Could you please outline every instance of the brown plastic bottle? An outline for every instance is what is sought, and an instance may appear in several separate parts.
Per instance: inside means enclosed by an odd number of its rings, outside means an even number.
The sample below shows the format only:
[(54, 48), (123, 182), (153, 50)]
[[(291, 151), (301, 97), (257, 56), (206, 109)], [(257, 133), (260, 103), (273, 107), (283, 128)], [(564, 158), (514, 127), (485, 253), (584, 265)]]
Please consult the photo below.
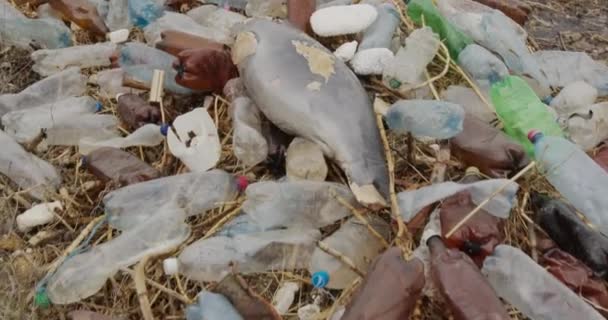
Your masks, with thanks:
[(460, 134), (450, 140), (451, 150), (455, 157), (468, 166), (473, 166), (479, 168), (481, 172), (493, 178), (503, 178), (515, 174), (529, 163), (529, 159), (526, 154), (522, 146), (512, 140), (505, 134), (501, 131), (487, 124), (473, 115), (466, 114), (463, 125), (464, 129)]
[(301, 30), (305, 32), (310, 33), (310, 18), (313, 13), (316, 9), (316, 0), (287, 0), (288, 16), (288, 20), (292, 25)]
[(98, 36), (103, 36), (110, 31), (109, 30), (104, 21), (99, 14), (95, 6), (86, 0), (50, 0), (49, 3), (54, 10), (61, 12), (64, 18), (73, 22), (80, 27), (93, 33)]
[(435, 283), (448, 305), (455, 320), (510, 320), (504, 306), (490, 285), (477, 267), (468, 256), (457, 250), (446, 248), (440, 237), (434, 236), (427, 241), (431, 254), (431, 275)]
[(409, 319), (415, 308), (418, 299), (425, 284), (424, 267), (423, 262), (416, 258), (406, 262), (403, 258), (401, 250), (396, 247), (392, 247), (375, 259), (363, 282), (347, 307), (341, 320), (373, 320), (377, 319), (394, 320)]
[(117, 96), (117, 112), (120, 119), (130, 130), (134, 130), (146, 124), (151, 123), (158, 124), (161, 120), (161, 114), (159, 108), (151, 105), (136, 94), (121, 94)]
[(133, 184), (150, 180), (160, 177), (159, 171), (149, 165), (133, 155), (119, 149), (108, 147), (103, 147), (95, 150), (85, 157), (85, 161), (88, 171), (102, 181), (107, 182), (112, 180), (117, 182), (122, 186)]
[(559, 249), (552, 249), (543, 255), (542, 263), (546, 270), (575, 292), (592, 302), (592, 305), (598, 305), (605, 310), (597, 309), (604, 317), (608, 317), (608, 311), (604, 311), (608, 308), (608, 290), (602, 280), (594, 276), (593, 271), (580, 261), (573, 256)]
[(200, 49), (191, 49), (180, 52), (178, 56), (178, 60), (174, 62), (174, 68), (178, 71), (175, 79), (177, 83), (185, 87), (195, 90), (216, 92), (221, 93), (226, 83), (231, 79), (238, 77), (238, 72), (236, 67), (232, 61), (230, 54), (226, 50), (211, 48), (202, 48)]
[[(459, 249), (468, 254), (479, 267), (481, 267), (485, 258), (492, 253), (495, 247), (504, 241), (504, 221), (488, 213), (482, 209), (474, 216), (456, 231), (450, 238), (444, 239), (447, 247)], [(477, 206), (472, 200), (469, 191), (463, 191), (443, 200), (439, 214), (442, 228), (442, 234), (446, 234)], [(471, 183), (482, 180), (476, 168), (468, 168), (465, 177), (459, 182), (464, 183)]]
[(213, 291), (221, 294), (225, 296), (244, 319), (275, 320), (280, 320), (282, 319), (273, 306), (251, 289), (243, 278), (235, 274), (231, 274), (222, 279), (222, 280)]
[(495, 9), (502, 11), (503, 13), (522, 26), (525, 24), (528, 19), (528, 16), (532, 9), (529, 6), (518, 0), (473, 0)]
[(606, 171), (608, 172), (608, 146), (605, 142), (594, 155), (593, 158), (595, 161), (597, 163)]
[(166, 30), (161, 33), (161, 41), (156, 43), (156, 48), (164, 51), (174, 56), (178, 56), (180, 52), (190, 49), (197, 49), (208, 48), (220, 50), (224, 49), (224, 45), (207, 39), (183, 32), (172, 30)]

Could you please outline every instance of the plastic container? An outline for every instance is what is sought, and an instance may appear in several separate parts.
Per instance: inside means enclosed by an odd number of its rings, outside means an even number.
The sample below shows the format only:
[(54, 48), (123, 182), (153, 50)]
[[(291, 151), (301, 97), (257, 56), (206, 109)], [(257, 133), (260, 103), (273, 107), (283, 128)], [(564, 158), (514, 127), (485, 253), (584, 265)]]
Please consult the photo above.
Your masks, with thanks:
[(400, 17), (395, 6), (391, 3), (383, 3), (375, 7), (378, 12), (378, 16), (372, 25), (367, 28), (363, 34), (361, 42), (359, 46), (359, 50), (362, 50), (376, 48), (383, 48), (390, 49), (393, 36), (400, 23)]
[(83, 29), (87, 30), (97, 36), (103, 36), (110, 31), (94, 4), (86, 0), (50, 0), (49, 3), (53, 9), (61, 13), (64, 18), (71, 21)]
[[(382, 242), (377, 238), (355, 217), (351, 217), (337, 231), (321, 241), (330, 248), (335, 250), (351, 260), (357, 268), (365, 273), (369, 267), (369, 262), (374, 260), (383, 247)], [(351, 285), (358, 275), (338, 259), (317, 247), (312, 255), (309, 267), (309, 271), (313, 275), (317, 272), (326, 272), (328, 276), (328, 281), (325, 287), (332, 289), (343, 289)], [(390, 226), (378, 216), (370, 215), (367, 220), (372, 227), (387, 241), (390, 233)]]
[(482, 271), (498, 295), (520, 311), (526, 317), (537, 320), (572, 319), (595, 319), (600, 320), (604, 318), (577, 295), (560, 282), (523, 252), (516, 248), (505, 245), (500, 245), (495, 249), (494, 254), (485, 260)]
[(451, 138), (457, 135), (463, 130), (464, 110), (458, 105), (446, 102), (430, 100), (401, 100), (393, 104), (385, 115), (385, 119), (390, 129), (395, 132), (401, 134), (411, 133), (416, 136), (426, 136), (441, 139), (446, 139)]
[(602, 233), (608, 234), (608, 216), (604, 210), (608, 205), (608, 198), (604, 196), (603, 191), (608, 185), (608, 174), (583, 151), (574, 144), (563, 138), (546, 136), (538, 132), (530, 132), (530, 139), (535, 146), (536, 159), (544, 170), (544, 175), (551, 184)]
[(104, 43), (100, 43), (88, 45), (81, 45), (67, 48), (51, 50), (48, 49), (38, 50), (32, 53), (31, 57), (34, 63), (31, 69), (42, 76), (48, 76), (59, 72), (71, 66), (76, 66), (80, 68), (101, 67), (111, 66), (110, 57), (116, 49), (116, 44), (109, 42)]
[(138, 183), (158, 178), (161, 176), (160, 172), (148, 164), (131, 154), (116, 148), (108, 147), (102, 147), (89, 153), (86, 157), (84, 163), (88, 171), (104, 182), (115, 181), (122, 186)]
[(527, 135), (530, 130), (537, 129), (550, 136), (563, 136), (563, 132), (546, 106), (540, 100), (523, 79), (515, 76), (505, 77), (502, 81), (492, 84), (491, 97), (497, 113), (503, 122), (505, 132), (515, 140), (524, 146), (526, 152), (530, 155), (534, 155), (534, 147), (529, 141)]
[(246, 167), (252, 167), (262, 162), (267, 158), (268, 152), (268, 145), (266, 140), (262, 133), (262, 115), (258, 109), (248, 97), (236, 97), (232, 102), (230, 111), (233, 125), (233, 146), (234, 154), (239, 161)]

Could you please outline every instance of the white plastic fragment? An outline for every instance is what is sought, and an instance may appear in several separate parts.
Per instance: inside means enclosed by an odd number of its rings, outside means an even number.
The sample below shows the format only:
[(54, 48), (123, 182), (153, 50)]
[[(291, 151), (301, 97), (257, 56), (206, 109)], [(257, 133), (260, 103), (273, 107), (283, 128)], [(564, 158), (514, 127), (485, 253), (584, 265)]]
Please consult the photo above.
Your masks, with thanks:
[(312, 320), (317, 319), (317, 317), (321, 311), (319, 306), (316, 304), (308, 304), (298, 309), (297, 313), (299, 320)]
[(221, 146), (216, 127), (212, 119), (204, 108), (197, 108), (176, 118), (172, 126), (176, 132), (169, 130), (167, 136), (168, 147), (171, 153), (178, 158), (193, 172), (204, 172), (214, 167), (219, 160), (221, 151)]
[(311, 26), (314, 32), (319, 35), (325, 37), (349, 34), (361, 32), (371, 25), (376, 19), (378, 14), (376, 8), (367, 4), (354, 4), (356, 5), (333, 6), (320, 9), (314, 12), (310, 20)]
[(272, 304), (279, 314), (282, 315), (286, 314), (288, 311), (295, 298), (295, 294), (299, 289), (299, 285), (295, 282), (284, 282), (281, 286), (277, 291), (273, 297)]
[(383, 73), (384, 69), (394, 58), (394, 54), (389, 49), (385, 48), (371, 48), (373, 49), (368, 49), (357, 52), (350, 62), (352, 66), (355, 73), (359, 75), (380, 75)]
[(358, 43), (357, 41), (351, 41), (353, 42), (348, 42), (343, 44), (335, 50), (334, 55), (339, 59), (345, 62), (349, 61), (353, 58), (355, 54), (357, 49)]
[(588, 107), (595, 103), (598, 96), (598, 90), (592, 86), (583, 81), (577, 81), (565, 86), (555, 98), (551, 101), (550, 106), (554, 108), (560, 115), (568, 116), (572, 112), (578, 109)]
[(28, 230), (33, 227), (49, 223), (55, 220), (56, 218), (54, 211), (58, 209), (63, 211), (63, 207), (60, 201), (54, 201), (56, 202), (38, 204), (16, 217), (17, 226), (20, 231), (24, 232)]
[(163, 261), (163, 268), (165, 275), (169, 275), (169, 276), (177, 274), (179, 271), (179, 263), (177, 259), (178, 258), (168, 258)]
[(127, 41), (130, 33), (131, 32), (127, 29), (121, 29), (108, 33), (107, 35), (107, 39), (111, 42), (117, 44), (123, 43)]
[(125, 137), (118, 137), (105, 140), (100, 140), (89, 137), (82, 138), (79, 143), (79, 151), (81, 155), (86, 155), (95, 150), (102, 147), (125, 148), (133, 146), (147, 146), (149, 147), (159, 145), (164, 140), (164, 136), (162, 135), (160, 126), (153, 124), (146, 124), (129, 135)]

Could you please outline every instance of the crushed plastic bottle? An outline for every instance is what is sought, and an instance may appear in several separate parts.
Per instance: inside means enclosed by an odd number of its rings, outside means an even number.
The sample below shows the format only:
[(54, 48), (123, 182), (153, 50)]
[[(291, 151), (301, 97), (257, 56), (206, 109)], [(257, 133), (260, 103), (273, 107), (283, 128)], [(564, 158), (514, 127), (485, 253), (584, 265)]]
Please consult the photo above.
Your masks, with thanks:
[(151, 105), (137, 94), (120, 94), (116, 97), (117, 103), (117, 114), (122, 123), (126, 125), (126, 128), (133, 130), (137, 129), (147, 124), (158, 124), (161, 120), (160, 108)]
[(266, 140), (262, 133), (262, 116), (259, 110), (248, 97), (236, 97), (232, 102), (230, 111), (233, 125), (233, 146), (234, 154), (239, 161), (246, 167), (252, 167), (262, 162), (267, 158), (268, 152), (268, 145)]
[[(383, 247), (383, 243), (371, 233), (363, 223), (355, 217), (351, 217), (336, 231), (322, 241), (326, 246), (339, 252), (343, 255), (351, 260), (358, 269), (365, 273), (369, 267), (369, 262), (374, 260), (376, 256), (380, 253)], [(310, 273), (314, 275), (317, 272), (326, 272), (329, 278), (325, 287), (332, 289), (343, 289), (351, 285), (358, 275), (338, 259), (317, 247), (312, 255), (309, 267)], [(366, 217), (369, 224), (375, 230), (387, 241), (390, 233), (390, 226), (378, 216), (374, 215), (370, 215)]]
[(91, 32), (97, 36), (105, 36), (106, 33), (110, 32), (99, 12), (94, 4), (86, 0), (51, 0), (48, 2), (53, 9), (61, 13), (63, 17), (71, 21), (80, 27)]
[(530, 6), (523, 2), (518, 0), (506, 0), (508, 1), (500, 0), (473, 0), (489, 7), (499, 10), (523, 27), (528, 19), (528, 15), (532, 12)]
[(598, 92), (597, 89), (583, 81), (577, 81), (565, 86), (556, 97), (551, 100), (550, 105), (552, 107), (556, 110), (558, 114), (567, 116), (579, 109), (588, 107), (594, 104), (598, 96)]
[(154, 209), (155, 214), (146, 221), (138, 225), (134, 229), (124, 232), (120, 236), (96, 246), (89, 250), (67, 259), (57, 270), (49, 280), (47, 288), (48, 297), (55, 304), (67, 304), (77, 302), (94, 294), (101, 289), (109, 277), (113, 276), (119, 269), (127, 267), (147, 256), (169, 252), (173, 250), (188, 238), (190, 234), (190, 226), (184, 222), (185, 214), (182, 210), (167, 206)]
[(471, 38), (460, 31), (446, 19), (442, 15), (434, 4), (432, 0), (410, 0), (408, 3), (408, 16), (417, 24), (422, 25), (423, 19), (426, 25), (430, 27), (438, 35), (440, 40), (444, 41), (448, 49), (452, 59), (457, 59), (461, 51), (474, 41)]
[(575, 211), (568, 205), (560, 200), (552, 199), (545, 195), (533, 193), (531, 196), (532, 202), (536, 210), (536, 218), (537, 222), (550, 237), (563, 250), (575, 256), (587, 265), (598, 275), (603, 277), (608, 275), (608, 239), (596, 230), (588, 226), (580, 219)]
[(72, 34), (70, 30), (62, 21), (52, 18), (31, 19), (26, 17), (18, 10), (5, 0), (0, 0), (0, 12), (3, 12), (0, 16), (0, 25), (3, 25), (0, 29), (0, 38), (5, 45), (13, 45), (22, 49), (31, 49), (32, 46), (53, 49), (64, 48), (72, 45)]
[(288, 147), (286, 155), (286, 175), (291, 180), (305, 180), (324, 181), (327, 176), (328, 170), (322, 151), (319, 146), (307, 140), (300, 138), (295, 138)]
[[(307, 139), (321, 146), (324, 154), (334, 159), (345, 172), (351, 187), (360, 202), (373, 206), (384, 206), (388, 197), (387, 172), (379, 134), (369, 97), (354, 74), (345, 64), (319, 43), (297, 29), (265, 20), (255, 19), (245, 25), (238, 37), (232, 50), (233, 60), (238, 66), (241, 78), (252, 99), (270, 121), (289, 134)], [(353, 126), (361, 129), (356, 132), (352, 131)], [(281, 76), (281, 81), (276, 82), (277, 76)], [(272, 54), (281, 51), (280, 55)]]
[(164, 15), (153, 23), (144, 28), (144, 36), (148, 44), (153, 45), (161, 40), (161, 34), (163, 31), (172, 30), (184, 32), (189, 34), (207, 39), (224, 44), (230, 44), (233, 42), (233, 38), (225, 32), (208, 27), (203, 26), (195, 22), (193, 19), (186, 15), (173, 12), (165, 12)]
[(608, 205), (608, 199), (602, 192), (608, 184), (608, 174), (577, 146), (564, 138), (558, 137), (545, 136), (538, 132), (530, 132), (530, 141), (534, 142), (536, 159), (544, 170), (544, 175), (551, 184), (602, 233), (608, 235), (608, 217), (604, 210)]
[(391, 46), (392, 38), (400, 23), (400, 17), (395, 6), (391, 3), (382, 3), (375, 8), (377, 8), (378, 16), (373, 24), (368, 27), (363, 34), (361, 42), (359, 46), (359, 50), (362, 50), (376, 48), (385, 48), (389, 49)]
[(431, 273), (436, 285), (447, 304), (455, 320), (496, 319), (506, 320), (511, 319), (507, 313), (504, 306), (490, 285), (470, 258), (460, 251), (446, 248), (441, 238), (433, 235), (427, 242), (431, 255)]
[(221, 93), (228, 80), (238, 77), (238, 72), (236, 67), (232, 62), (230, 53), (223, 49), (205, 48), (199, 49), (191, 49), (180, 52), (178, 56), (179, 60), (175, 62), (173, 66), (178, 71), (175, 79), (178, 84), (188, 88), (200, 91), (211, 91), (217, 93)]
[(567, 132), (571, 141), (572, 141), (586, 151), (591, 151), (604, 140), (608, 139), (608, 102), (603, 102), (575, 110), (572, 114), (568, 116), (567, 125)]
[(483, 86), (489, 86), (491, 82), (501, 79), (509, 75), (509, 71), (503, 62), (491, 52), (484, 48), (476, 44), (470, 44), (461, 52), (458, 58), (458, 62), (462, 69), (470, 75), (479, 84)]
[(166, 259), (163, 264), (166, 274), (174, 274), (178, 272), (193, 280), (202, 281), (219, 281), (231, 272), (231, 265), (235, 265), (239, 273), (244, 274), (270, 271), (302, 269), (308, 265), (315, 245), (320, 236), (319, 231), (314, 229), (286, 229), (239, 235), (232, 237), (218, 236), (207, 239), (198, 240), (184, 249), (178, 258)]
[(367, 4), (352, 4), (348, 5), (325, 7), (317, 10), (313, 13), (310, 19), (311, 26), (314, 33), (320, 36), (325, 37), (344, 35), (358, 33), (365, 30), (377, 19), (378, 13), (374, 6)]
[(109, 0), (109, 9), (108, 14), (105, 20), (106, 24), (111, 31), (114, 31), (122, 29), (130, 29), (133, 24), (130, 17), (129, 12), (129, 0)]
[(390, 129), (400, 134), (411, 133), (416, 136), (426, 136), (441, 139), (449, 139), (459, 134), (463, 129), (463, 122), (465, 115), (464, 110), (458, 105), (446, 102), (430, 100), (400, 100), (393, 104), (385, 115), (385, 119)]
[(243, 318), (225, 296), (207, 291), (203, 291), (198, 294), (195, 304), (188, 306), (186, 310), (186, 320), (222, 319), (229, 320), (244, 320)]
[(105, 210), (111, 225), (120, 230), (128, 230), (146, 221), (159, 207), (168, 204), (182, 208), (188, 216), (202, 214), (209, 210), (222, 206), (236, 198), (240, 189), (245, 189), (244, 185), (231, 175), (221, 170), (214, 170), (204, 173), (191, 173), (161, 178), (128, 186), (111, 192), (103, 199)]
[(80, 68), (101, 67), (106, 67), (111, 65), (110, 58), (116, 49), (116, 44), (109, 42), (101, 43), (87, 45), (81, 45), (67, 48), (50, 50), (50, 49), (37, 50), (30, 55), (34, 63), (32, 70), (43, 76), (48, 76), (59, 72), (71, 66), (76, 66)]
[(531, 319), (540, 320), (569, 319), (587, 319), (600, 320), (604, 318), (579, 297), (519, 249), (505, 245), (499, 245), (491, 256), (485, 260), (482, 271), (498, 295), (520, 311), (525, 316)]
[(163, 4), (164, 1), (150, 0), (128, 0), (128, 9), (129, 15), (131, 20), (135, 26), (143, 28), (149, 25), (154, 22), (162, 16), (164, 11)]
[(152, 147), (161, 144), (165, 139), (164, 135), (161, 132), (161, 127), (154, 124), (146, 124), (125, 137), (118, 137), (107, 139), (103, 139), (87, 137), (83, 137), (78, 144), (80, 154), (86, 155), (96, 149), (103, 147), (110, 147), (122, 149), (135, 146), (143, 146)]
[(314, 11), (316, 10), (317, 2), (316, 0), (287, 0), (287, 9), (288, 21), (295, 27), (301, 30), (310, 34), (311, 33), (310, 18)]
[(247, 16), (254, 17), (267, 17), (278, 18), (283, 19), (287, 17), (287, 0), (248, 0), (245, 9)]
[(239, 13), (228, 10), (224, 8), (211, 5), (203, 5), (187, 12), (186, 15), (193, 19), (197, 23), (203, 26), (218, 30), (232, 37), (234, 36), (235, 26), (245, 21), (247, 18)]
[(505, 132), (515, 140), (524, 146), (526, 152), (530, 155), (534, 155), (534, 147), (529, 141), (527, 135), (529, 131), (534, 129), (540, 130), (547, 135), (552, 136), (563, 136), (563, 132), (548, 109), (522, 78), (514, 76), (508, 76), (501, 81), (493, 84), (491, 91), (491, 97), (497, 113), (501, 119), (505, 127)]
[(178, 56), (180, 52), (190, 49), (202, 49), (204, 48), (221, 49), (225, 48), (223, 44), (187, 33), (173, 30), (166, 30), (161, 33), (161, 40), (156, 43), (156, 48), (164, 51), (175, 56)]
[[(473, 89), (456, 85), (451, 85), (446, 90), (441, 93), (442, 100), (460, 105), (464, 109), (466, 114), (471, 114), (483, 121), (484, 123), (488, 124), (496, 119), (496, 115), (493, 110), (488, 107), (475, 92)], [(490, 101), (489, 95), (486, 95), (486, 100)]]
[(129, 153), (116, 148), (108, 147), (102, 147), (89, 153), (85, 158), (84, 164), (88, 171), (96, 177), (104, 182), (113, 181), (117, 181), (119, 185), (124, 186), (155, 179), (161, 176), (160, 172), (135, 156)]
[(472, 115), (468, 114), (465, 117), (462, 132), (450, 140), (451, 149), (454, 156), (467, 166), (473, 166), (479, 168), (481, 172), (492, 178), (504, 178), (512, 176), (527, 165), (530, 159), (528, 157), (522, 146), (514, 141), (501, 131), (493, 127)]
[(413, 85), (418, 84), (424, 73), (428, 64), (433, 60), (439, 49), (439, 39), (432, 29), (427, 27), (415, 30), (405, 41), (405, 47), (400, 48), (395, 57), (385, 68), (383, 74), (383, 82), (391, 88), (397, 89), (404, 85)]
[(29, 86), (20, 92), (15, 94), (8, 94), (0, 95), (0, 117), (9, 111), (20, 110), (35, 107), (54, 102), (70, 97), (83, 95), (86, 90), (86, 85), (85, 78), (77, 67), (70, 67), (63, 71), (41, 80)]
[(11, 180), (24, 190), (27, 189), (29, 194), (35, 198), (40, 200), (44, 200), (44, 194), (46, 190), (54, 191), (61, 183), (61, 178), (58, 172), (52, 165), (30, 153), (26, 151), (11, 137), (0, 129), (0, 143), (3, 147), (3, 151), (0, 154), (0, 172)]
[(401, 250), (396, 247), (392, 247), (375, 259), (358, 291), (348, 305), (341, 320), (371, 320), (375, 319), (394, 320), (408, 319), (414, 311), (418, 299), (425, 284), (424, 265), (420, 260), (415, 258), (406, 262), (403, 258)]

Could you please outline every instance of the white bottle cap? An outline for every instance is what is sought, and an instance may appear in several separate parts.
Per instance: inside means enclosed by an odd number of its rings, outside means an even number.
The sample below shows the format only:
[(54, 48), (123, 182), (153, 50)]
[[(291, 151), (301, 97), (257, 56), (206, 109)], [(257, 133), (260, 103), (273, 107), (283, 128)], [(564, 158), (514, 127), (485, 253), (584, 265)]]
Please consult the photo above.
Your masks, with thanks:
[(179, 264), (178, 259), (174, 258), (168, 258), (163, 261), (163, 268), (166, 275), (174, 275), (178, 273), (179, 271)]
[(125, 42), (128, 40), (130, 30), (126, 29), (121, 29), (108, 33), (106, 35), (109, 41), (113, 43), (118, 44)]

